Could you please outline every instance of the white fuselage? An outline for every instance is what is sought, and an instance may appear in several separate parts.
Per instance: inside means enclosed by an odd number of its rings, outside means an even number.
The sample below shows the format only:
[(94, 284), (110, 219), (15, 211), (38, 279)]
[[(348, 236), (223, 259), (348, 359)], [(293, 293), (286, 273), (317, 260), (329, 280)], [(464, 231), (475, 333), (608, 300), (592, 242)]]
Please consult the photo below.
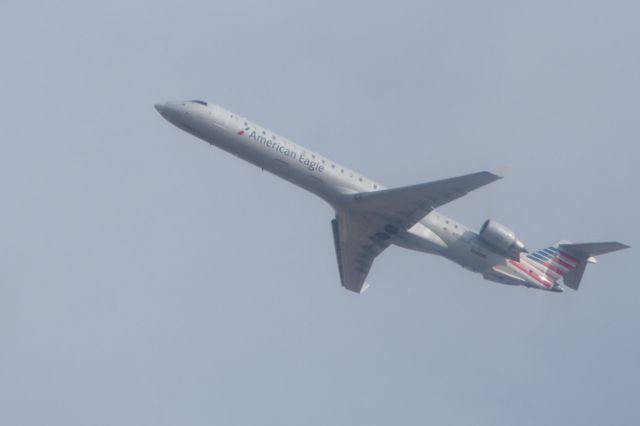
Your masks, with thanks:
[[(338, 212), (349, 209), (351, 197), (355, 194), (383, 190), (383, 185), (266, 129), (217, 105), (200, 101), (177, 101), (155, 106), (161, 115), (176, 126), (208, 142), (321, 197)], [(443, 256), (472, 271), (481, 273), (488, 279), (505, 284), (524, 285), (537, 288), (550, 289), (527, 276), (511, 265), (505, 257), (492, 251), (479, 237), (477, 233), (457, 222), (437, 212), (433, 211), (408, 230), (403, 230), (391, 236), (390, 243), (409, 249)]]

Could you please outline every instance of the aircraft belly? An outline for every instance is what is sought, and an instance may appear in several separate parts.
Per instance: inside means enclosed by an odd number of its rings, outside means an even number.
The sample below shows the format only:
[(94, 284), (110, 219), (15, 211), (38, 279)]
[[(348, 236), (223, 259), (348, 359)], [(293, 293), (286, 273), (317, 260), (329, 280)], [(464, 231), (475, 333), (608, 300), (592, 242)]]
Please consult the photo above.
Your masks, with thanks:
[(506, 270), (506, 266), (499, 265), (483, 273), (483, 278), (487, 280), (503, 284), (514, 285), (527, 285), (527, 280), (521, 277), (515, 275)]
[(419, 222), (406, 232), (397, 234), (393, 241), (394, 244), (404, 248), (434, 254), (441, 254), (449, 247), (441, 238), (428, 228)]

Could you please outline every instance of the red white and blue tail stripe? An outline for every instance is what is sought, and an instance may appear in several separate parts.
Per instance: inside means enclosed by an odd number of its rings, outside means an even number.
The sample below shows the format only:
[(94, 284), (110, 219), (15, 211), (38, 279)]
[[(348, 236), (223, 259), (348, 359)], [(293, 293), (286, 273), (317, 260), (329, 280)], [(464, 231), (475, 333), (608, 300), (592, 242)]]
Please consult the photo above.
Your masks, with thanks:
[(576, 268), (580, 260), (560, 248), (559, 244), (539, 250), (535, 252), (524, 255), (521, 260), (540, 271), (546, 277), (550, 279), (555, 283), (568, 273)]
[(519, 261), (509, 261), (510, 264), (515, 267), (538, 284), (545, 288), (550, 289), (557, 287), (560, 280), (579, 265), (580, 260), (560, 248), (560, 244), (567, 243), (563, 241), (557, 243), (550, 247), (544, 248), (531, 253), (522, 253)]
[(521, 253), (519, 261), (507, 260), (511, 265), (534, 282), (547, 289), (554, 291), (563, 291), (559, 283), (561, 279), (567, 287), (577, 290), (583, 275), (587, 263), (596, 263), (594, 256), (628, 248), (627, 245), (617, 242), (605, 242), (572, 244), (566, 241), (560, 241), (552, 246), (530, 253)]

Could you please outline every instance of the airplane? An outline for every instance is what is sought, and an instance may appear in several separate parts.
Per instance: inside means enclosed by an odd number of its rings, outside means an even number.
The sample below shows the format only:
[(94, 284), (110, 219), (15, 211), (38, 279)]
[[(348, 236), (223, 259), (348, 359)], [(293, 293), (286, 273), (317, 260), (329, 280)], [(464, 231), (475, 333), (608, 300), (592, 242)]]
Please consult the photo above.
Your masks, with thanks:
[(587, 263), (596, 263), (595, 256), (630, 247), (618, 242), (608, 242), (573, 244), (567, 241), (560, 241), (545, 248), (530, 253), (512, 230), (494, 220), (486, 220), (478, 233), (434, 210), (502, 177), (504, 173), (483, 171), (466, 175), (403, 187), (389, 188), (258, 125), (213, 103), (200, 100), (166, 102), (155, 105), (156, 110), (170, 123), (210, 144), (237, 156), (322, 198), (335, 210), (335, 217), (331, 222), (340, 281), (344, 288), (356, 293), (363, 293), (369, 286), (366, 280), (374, 259), (391, 245), (443, 257), (481, 275), (484, 279), (502, 284), (558, 292), (564, 292), (563, 285), (577, 291)]

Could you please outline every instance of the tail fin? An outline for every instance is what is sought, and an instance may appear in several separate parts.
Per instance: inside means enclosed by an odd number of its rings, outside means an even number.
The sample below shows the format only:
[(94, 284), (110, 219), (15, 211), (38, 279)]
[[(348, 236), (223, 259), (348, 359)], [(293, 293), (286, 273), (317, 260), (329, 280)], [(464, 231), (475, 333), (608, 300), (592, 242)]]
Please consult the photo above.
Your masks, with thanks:
[(577, 268), (567, 274), (564, 278), (564, 282), (566, 286), (577, 291), (587, 263), (596, 263), (596, 259), (592, 256), (604, 254), (628, 248), (630, 246), (617, 242), (603, 242), (601, 243), (566, 244), (561, 244), (560, 248), (576, 255), (576, 256), (580, 261)]
[(562, 278), (565, 285), (570, 288), (577, 290), (585, 270), (587, 263), (596, 263), (595, 255), (599, 255), (627, 248), (627, 245), (617, 242), (572, 244), (566, 241), (560, 241), (552, 246), (526, 255), (526, 260), (538, 269), (548, 277), (554, 281), (558, 281)]

